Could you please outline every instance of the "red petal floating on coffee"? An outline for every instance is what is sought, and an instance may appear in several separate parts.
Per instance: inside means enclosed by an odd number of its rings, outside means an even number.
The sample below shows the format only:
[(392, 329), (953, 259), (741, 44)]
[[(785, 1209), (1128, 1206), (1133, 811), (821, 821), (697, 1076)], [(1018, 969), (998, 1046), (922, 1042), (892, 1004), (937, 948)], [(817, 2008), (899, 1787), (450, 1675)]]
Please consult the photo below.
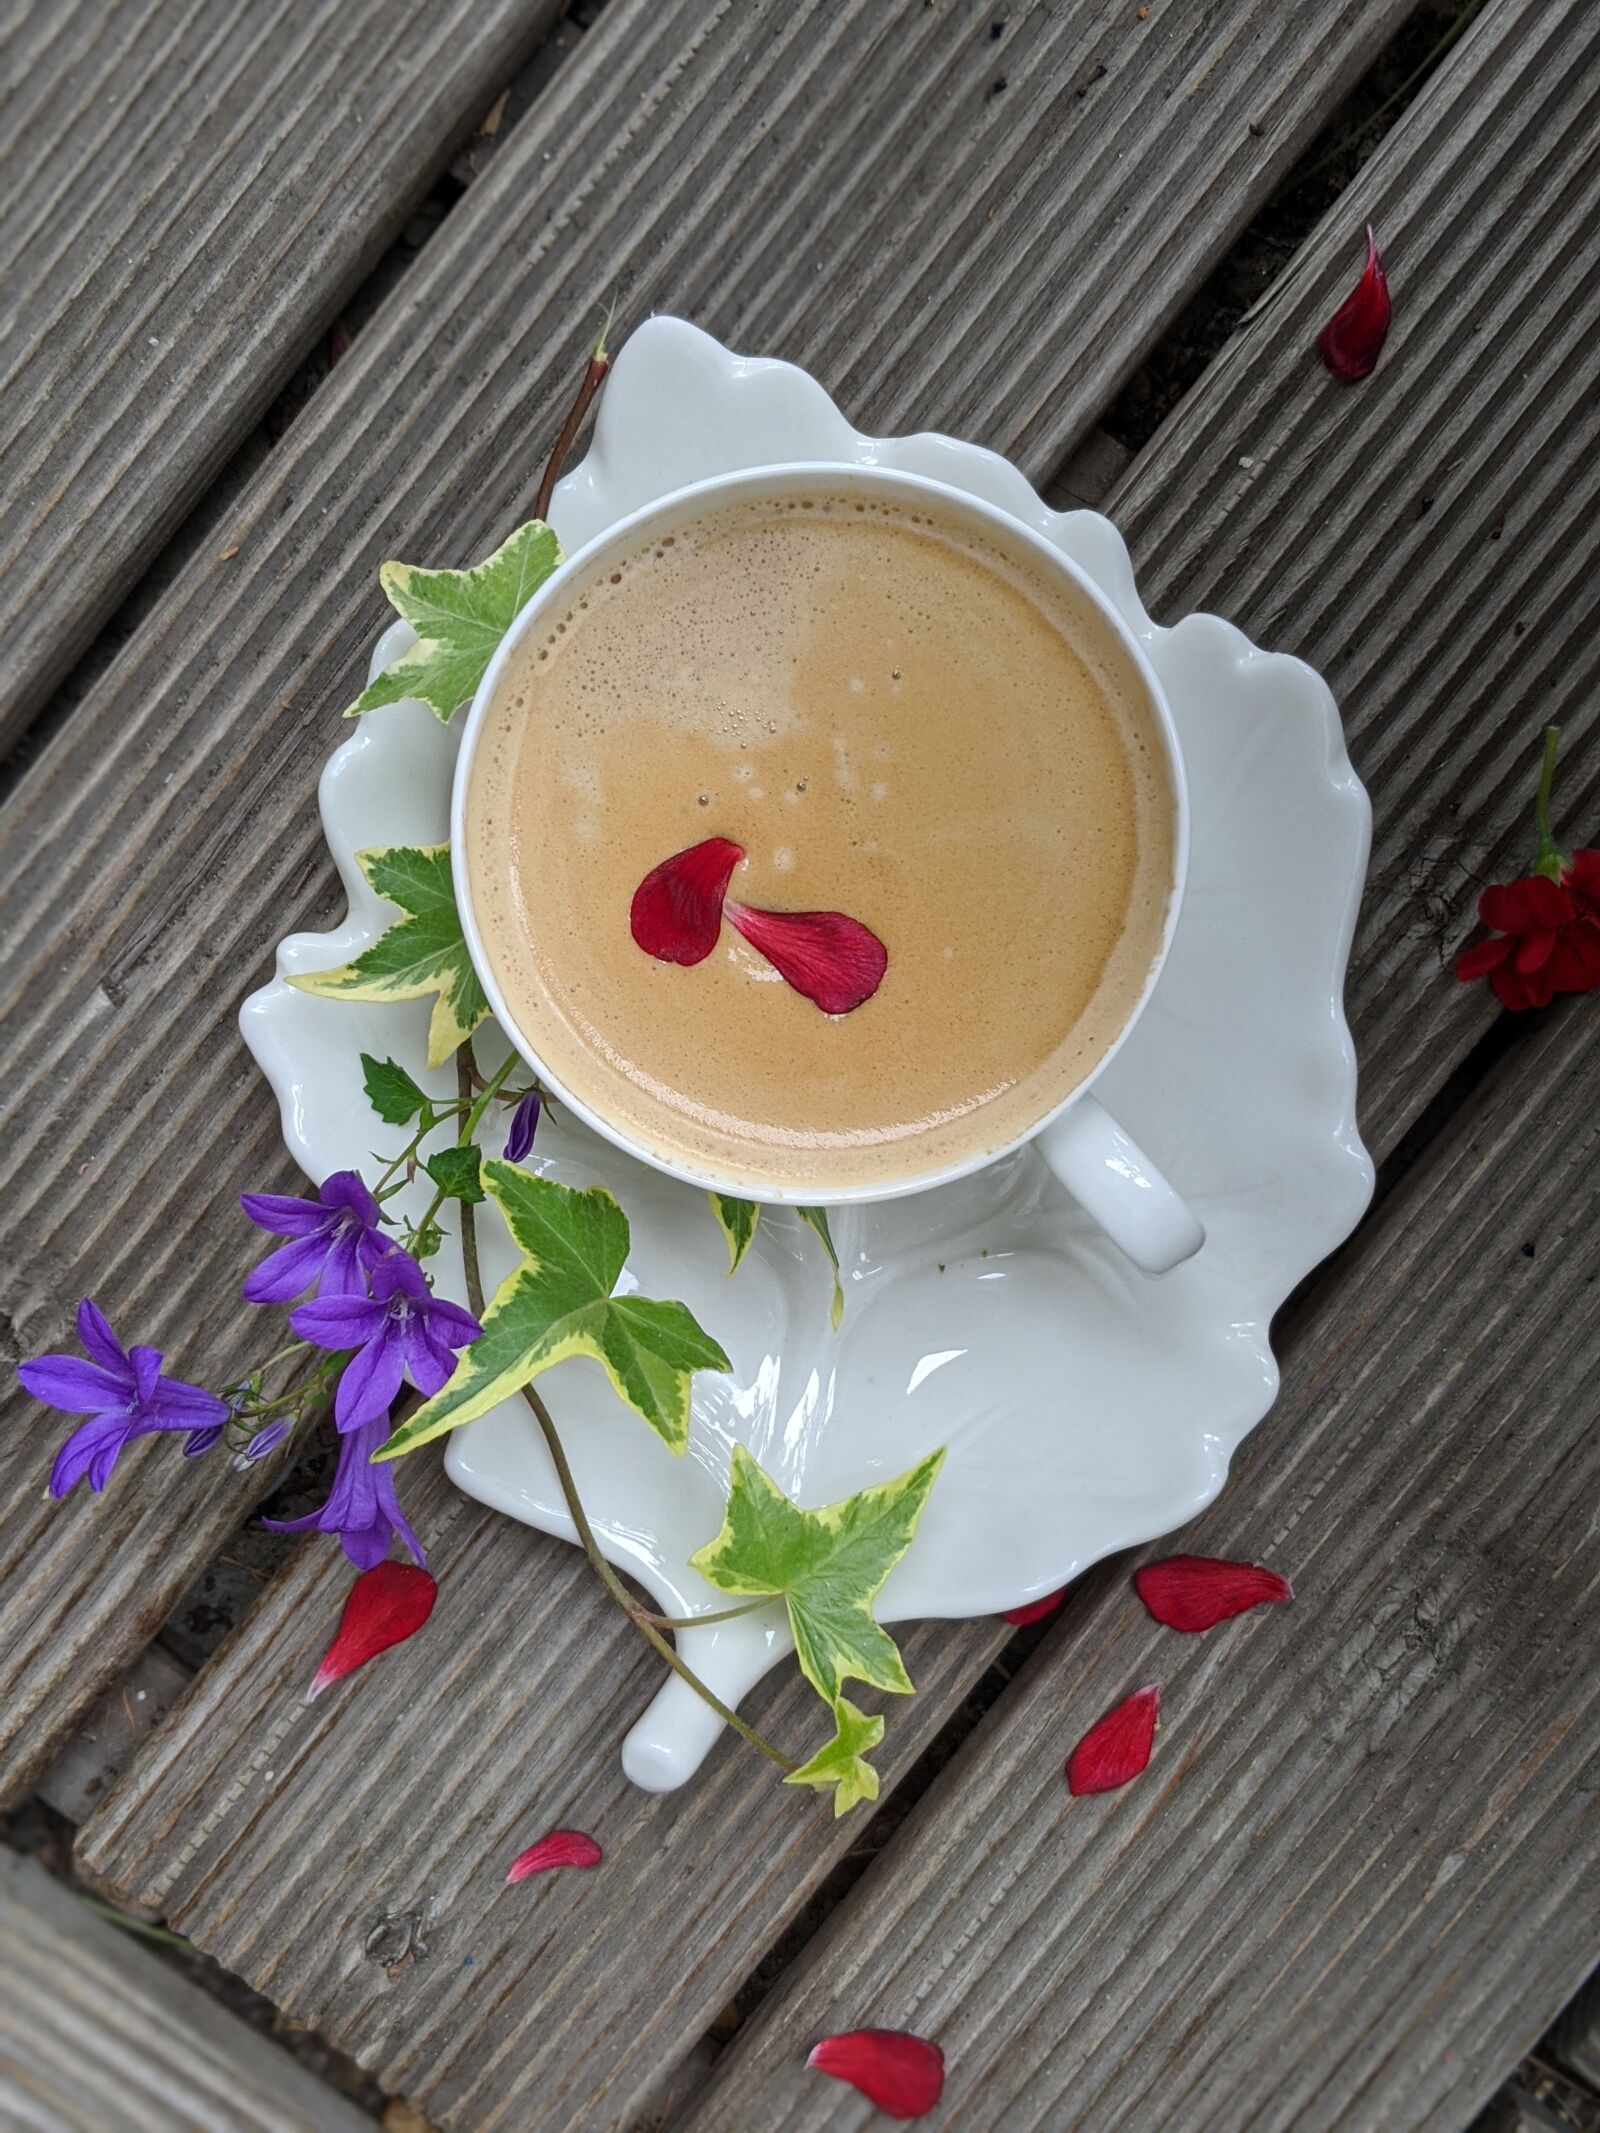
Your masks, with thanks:
[(1288, 1581), (1274, 1572), (1242, 1562), (1181, 1555), (1141, 1567), (1134, 1575), (1135, 1588), (1150, 1614), (1160, 1623), (1184, 1632), (1199, 1632), (1259, 1605), (1289, 1601), (1293, 1596)]
[(1344, 382), (1356, 382), (1370, 374), (1375, 367), (1388, 334), (1391, 318), (1391, 304), (1385, 272), (1371, 224), (1366, 226), (1367, 260), (1358, 284), (1322, 330), (1317, 346), (1329, 371)]
[(838, 912), (782, 912), (758, 910), (729, 901), (725, 913), (740, 933), (777, 969), (786, 982), (829, 1015), (845, 1015), (860, 1006), (877, 990), (887, 966), (887, 950), (877, 936), (861, 923)]
[(506, 1876), (507, 1883), (518, 1883), (538, 1873), (564, 1867), (589, 1868), (601, 1863), (603, 1856), (602, 1847), (587, 1833), (558, 1829), (550, 1832), (516, 1858)]
[(633, 896), (630, 918), (633, 938), (644, 951), (657, 959), (682, 965), (693, 965), (710, 955), (719, 935), (728, 879), (744, 854), (742, 848), (728, 839), (714, 837), (669, 858), (647, 875)]
[(889, 2029), (863, 2029), (828, 2037), (816, 2045), (808, 2057), (807, 2066), (853, 2085), (885, 2114), (903, 2121), (923, 2116), (939, 2102), (944, 2084), (944, 2063), (941, 2048), (913, 2034)]
[(1153, 1684), (1142, 1687), (1105, 1714), (1078, 1743), (1065, 1766), (1069, 1791), (1076, 1796), (1115, 1790), (1140, 1774), (1149, 1762), (1159, 1709), (1160, 1688)]
[(433, 1575), (418, 1566), (385, 1561), (357, 1576), (349, 1591), (335, 1635), (306, 1693), (307, 1704), (315, 1700), (327, 1687), (362, 1666), (378, 1654), (413, 1635), (429, 1619), (438, 1589)]
[(1065, 1598), (1065, 1587), (1037, 1600), (1004, 1612), (1002, 1618), (1013, 1625), (1024, 1626), (1043, 1618), (1057, 1609)]

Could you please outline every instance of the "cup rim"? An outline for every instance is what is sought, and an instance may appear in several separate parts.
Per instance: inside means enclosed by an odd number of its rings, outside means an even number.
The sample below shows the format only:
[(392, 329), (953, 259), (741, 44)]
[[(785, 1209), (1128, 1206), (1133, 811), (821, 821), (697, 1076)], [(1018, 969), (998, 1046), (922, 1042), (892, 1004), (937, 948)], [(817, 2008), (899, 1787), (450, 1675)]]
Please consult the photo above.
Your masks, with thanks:
[(769, 1205), (845, 1205), (904, 1197), (959, 1180), (1001, 1160), (1035, 1138), (1093, 1088), (1136, 1026), (1164, 969), (1181, 912), (1189, 864), (1190, 806), (1182, 752), (1167, 695), (1144, 648), (1110, 598), (1079, 564), (1036, 528), (980, 497), (940, 480), (876, 464), (847, 461), (783, 461), (732, 470), (665, 492), (599, 531), (558, 565), (509, 626), (481, 678), (464, 723), (453, 777), (449, 831), (452, 856), (464, 855), (466, 802), (473, 757), (501, 680), (521, 644), (570, 584), (612, 545), (633, 542), (659, 518), (786, 484), (859, 486), (923, 496), (956, 516), (966, 515), (1031, 550), (1037, 563), (1068, 578), (1132, 661), (1145, 686), (1163, 747), (1173, 803), (1174, 830), (1171, 881), (1161, 939), (1142, 988), (1120, 1030), (1087, 1074), (1060, 1099), (1008, 1140), (904, 1177), (832, 1187), (754, 1188), (749, 1181), (665, 1157), (631, 1137), (551, 1071), (508, 1009), (478, 927), (465, 860), (452, 866), (454, 893), (468, 953), (504, 1037), (554, 1097), (611, 1144), (667, 1176), (719, 1195)]

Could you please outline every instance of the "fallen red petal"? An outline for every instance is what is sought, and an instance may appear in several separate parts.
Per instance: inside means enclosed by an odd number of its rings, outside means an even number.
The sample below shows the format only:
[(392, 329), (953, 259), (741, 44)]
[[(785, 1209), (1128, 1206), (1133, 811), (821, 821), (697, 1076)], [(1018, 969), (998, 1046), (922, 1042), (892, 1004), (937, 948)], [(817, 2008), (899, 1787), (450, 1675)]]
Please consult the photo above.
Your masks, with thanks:
[(1243, 1562), (1180, 1554), (1140, 1568), (1134, 1575), (1135, 1590), (1152, 1616), (1163, 1625), (1185, 1632), (1198, 1632), (1262, 1604), (1285, 1602), (1294, 1597), (1288, 1581), (1274, 1572)]
[(778, 971), (785, 981), (829, 1015), (848, 1014), (870, 998), (881, 982), (889, 959), (883, 943), (865, 925), (838, 912), (783, 912), (758, 910), (729, 901), (725, 914), (738, 930)]
[(694, 965), (712, 953), (720, 931), (727, 886), (732, 870), (744, 856), (742, 848), (728, 839), (714, 837), (674, 855), (649, 872), (633, 896), (630, 919), (634, 941), (655, 959), (683, 965)]
[(307, 1703), (314, 1701), (328, 1686), (357, 1669), (382, 1652), (412, 1636), (428, 1620), (437, 1595), (437, 1583), (431, 1574), (416, 1565), (385, 1561), (357, 1576), (350, 1588), (335, 1635), (305, 1694)]
[(1319, 335), (1318, 348), (1329, 371), (1344, 382), (1356, 382), (1370, 374), (1375, 367), (1389, 331), (1392, 309), (1384, 267), (1371, 225), (1366, 225), (1367, 260), (1359, 282)]
[(1065, 1765), (1070, 1794), (1077, 1796), (1114, 1790), (1141, 1774), (1150, 1759), (1160, 1704), (1159, 1686), (1152, 1684), (1140, 1688), (1105, 1714), (1080, 1741)]
[(912, 2120), (933, 2109), (940, 2099), (944, 2083), (944, 2062), (941, 2048), (909, 2032), (884, 2029), (863, 2029), (828, 2037), (814, 2046), (806, 2065), (852, 2085), (887, 2115), (902, 2120)]
[(520, 1882), (538, 1873), (564, 1867), (589, 1868), (601, 1863), (603, 1856), (602, 1848), (591, 1836), (582, 1832), (558, 1829), (550, 1832), (516, 1858), (505, 1877), (508, 1883)]
[(1024, 1626), (1043, 1618), (1057, 1609), (1065, 1598), (1065, 1587), (1037, 1600), (1004, 1612), (1002, 1619), (1016, 1626)]

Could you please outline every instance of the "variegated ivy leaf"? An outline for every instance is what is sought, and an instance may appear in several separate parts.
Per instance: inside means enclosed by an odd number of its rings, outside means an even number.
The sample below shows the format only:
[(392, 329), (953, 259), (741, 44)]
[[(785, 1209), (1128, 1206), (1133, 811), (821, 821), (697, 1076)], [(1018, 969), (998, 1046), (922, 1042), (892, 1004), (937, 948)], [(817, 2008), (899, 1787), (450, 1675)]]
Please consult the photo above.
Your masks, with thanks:
[(786, 1784), (811, 1786), (824, 1791), (832, 1788), (835, 1817), (841, 1817), (860, 1802), (877, 1800), (880, 1787), (879, 1774), (865, 1759), (867, 1752), (879, 1746), (885, 1730), (882, 1716), (868, 1716), (842, 1695), (834, 1702), (835, 1735), (820, 1751), (784, 1779)]
[(820, 1239), (831, 1266), (833, 1277), (833, 1292), (831, 1310), (831, 1325), (836, 1332), (841, 1322), (844, 1306), (844, 1299), (839, 1258), (832, 1239), (826, 1212), (822, 1207), (797, 1207), (796, 1212), (802, 1221), (810, 1227)]
[(481, 1415), (561, 1360), (585, 1355), (602, 1364), (619, 1396), (647, 1420), (674, 1452), (681, 1453), (687, 1444), (691, 1374), (697, 1369), (730, 1370), (728, 1357), (681, 1303), (612, 1295), (628, 1255), (630, 1226), (613, 1196), (602, 1188), (580, 1191), (530, 1174), (500, 1159), (482, 1163), (482, 1184), (504, 1215), (523, 1260), (488, 1303), (481, 1336), (462, 1352), (451, 1381), (392, 1435), (376, 1456), (391, 1458)]
[(759, 1204), (710, 1192), (708, 1196), (715, 1216), (722, 1231), (729, 1251), (729, 1275), (735, 1272), (741, 1263), (755, 1235), (760, 1213)]
[(487, 560), (467, 570), (428, 570), (391, 561), (381, 566), (380, 583), (393, 608), (416, 630), (418, 642), (385, 668), (345, 713), (350, 717), (403, 700), (421, 699), (445, 722), (473, 695), (507, 628), (563, 558), (554, 532), (540, 520), (532, 520), (517, 530)]
[(428, 1032), (428, 1066), (439, 1067), (488, 1015), (488, 1004), (468, 953), (455, 903), (448, 845), (377, 848), (356, 855), (370, 886), (407, 914), (350, 963), (329, 971), (291, 976), (289, 983), (310, 994), (370, 1001), (400, 1001), (437, 994)]
[[(729, 1250), (731, 1275), (739, 1267), (755, 1235), (761, 1211), (759, 1204), (710, 1192), (708, 1196)], [(819, 1207), (797, 1207), (794, 1212), (820, 1239), (833, 1271), (832, 1326), (836, 1331), (841, 1323), (844, 1302), (839, 1259), (831, 1237), (826, 1211)]]
[(895, 1643), (874, 1619), (871, 1605), (890, 1572), (910, 1544), (926, 1498), (945, 1456), (942, 1448), (899, 1477), (819, 1510), (802, 1509), (782, 1494), (743, 1445), (734, 1444), (726, 1516), (721, 1532), (690, 1561), (718, 1589), (740, 1596), (783, 1597), (802, 1670), (830, 1706), (837, 1702), (844, 1682), (853, 1678), (895, 1693), (910, 1693), (912, 1686)]

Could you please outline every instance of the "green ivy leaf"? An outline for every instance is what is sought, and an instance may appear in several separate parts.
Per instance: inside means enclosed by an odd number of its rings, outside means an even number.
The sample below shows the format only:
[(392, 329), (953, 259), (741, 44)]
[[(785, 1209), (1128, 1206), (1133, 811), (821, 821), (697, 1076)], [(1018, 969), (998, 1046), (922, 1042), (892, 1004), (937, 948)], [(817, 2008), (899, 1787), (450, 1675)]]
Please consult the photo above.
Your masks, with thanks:
[(329, 971), (291, 976), (292, 986), (316, 995), (393, 1003), (437, 993), (428, 1033), (428, 1066), (439, 1067), (488, 1015), (488, 1004), (468, 953), (456, 907), (448, 844), (380, 848), (356, 854), (370, 886), (407, 914), (351, 963)]
[(611, 1194), (601, 1188), (578, 1192), (493, 1158), (482, 1165), (482, 1182), (504, 1215), (523, 1261), (499, 1288), (485, 1312), (482, 1336), (462, 1352), (452, 1379), (389, 1438), (376, 1457), (391, 1458), (478, 1417), (559, 1361), (581, 1354), (601, 1363), (620, 1397), (646, 1419), (675, 1453), (687, 1444), (691, 1374), (698, 1369), (729, 1370), (729, 1359), (682, 1304), (612, 1294), (626, 1261), (630, 1238), (628, 1222)]
[(844, 1680), (856, 1679), (895, 1693), (910, 1693), (912, 1686), (895, 1643), (872, 1617), (872, 1602), (911, 1541), (926, 1498), (945, 1456), (942, 1448), (899, 1477), (820, 1510), (805, 1510), (786, 1498), (742, 1445), (734, 1444), (726, 1515), (722, 1531), (690, 1561), (718, 1589), (741, 1596), (784, 1597), (801, 1669), (830, 1706), (838, 1700)]
[[(710, 1192), (708, 1197), (728, 1247), (730, 1262), (728, 1271), (730, 1275), (738, 1269), (755, 1235), (761, 1211), (759, 1204)], [(839, 1259), (831, 1237), (826, 1211), (819, 1207), (797, 1207), (794, 1212), (820, 1238), (833, 1272), (831, 1325), (836, 1332), (842, 1320), (844, 1300)]]
[(795, 1210), (801, 1220), (815, 1232), (822, 1244), (833, 1271), (833, 1293), (831, 1311), (831, 1323), (834, 1330), (838, 1330), (843, 1315), (844, 1299), (839, 1258), (832, 1239), (826, 1212), (822, 1207), (799, 1207)]
[(473, 1205), (481, 1203), (485, 1197), (480, 1176), (480, 1150), (474, 1145), (445, 1147), (427, 1159), (424, 1168), (445, 1196)]
[(393, 608), (417, 631), (418, 642), (383, 670), (344, 715), (355, 716), (402, 700), (421, 699), (445, 722), (474, 694), (507, 628), (563, 558), (555, 535), (541, 520), (522, 525), (489, 559), (465, 571), (428, 570), (389, 561), (380, 569), (380, 583)]
[(755, 1235), (760, 1213), (759, 1204), (710, 1192), (708, 1197), (728, 1247), (730, 1276), (739, 1267)]
[(866, 1753), (880, 1744), (885, 1730), (882, 1716), (868, 1716), (842, 1695), (834, 1702), (835, 1736), (807, 1762), (785, 1777), (785, 1784), (811, 1786), (824, 1791), (832, 1788), (835, 1817), (841, 1817), (857, 1804), (877, 1800), (880, 1787), (879, 1773), (865, 1760)]
[(366, 1095), (374, 1111), (384, 1123), (394, 1126), (406, 1125), (421, 1115), (430, 1103), (427, 1095), (409, 1074), (391, 1058), (378, 1060), (362, 1052), (360, 1058)]

